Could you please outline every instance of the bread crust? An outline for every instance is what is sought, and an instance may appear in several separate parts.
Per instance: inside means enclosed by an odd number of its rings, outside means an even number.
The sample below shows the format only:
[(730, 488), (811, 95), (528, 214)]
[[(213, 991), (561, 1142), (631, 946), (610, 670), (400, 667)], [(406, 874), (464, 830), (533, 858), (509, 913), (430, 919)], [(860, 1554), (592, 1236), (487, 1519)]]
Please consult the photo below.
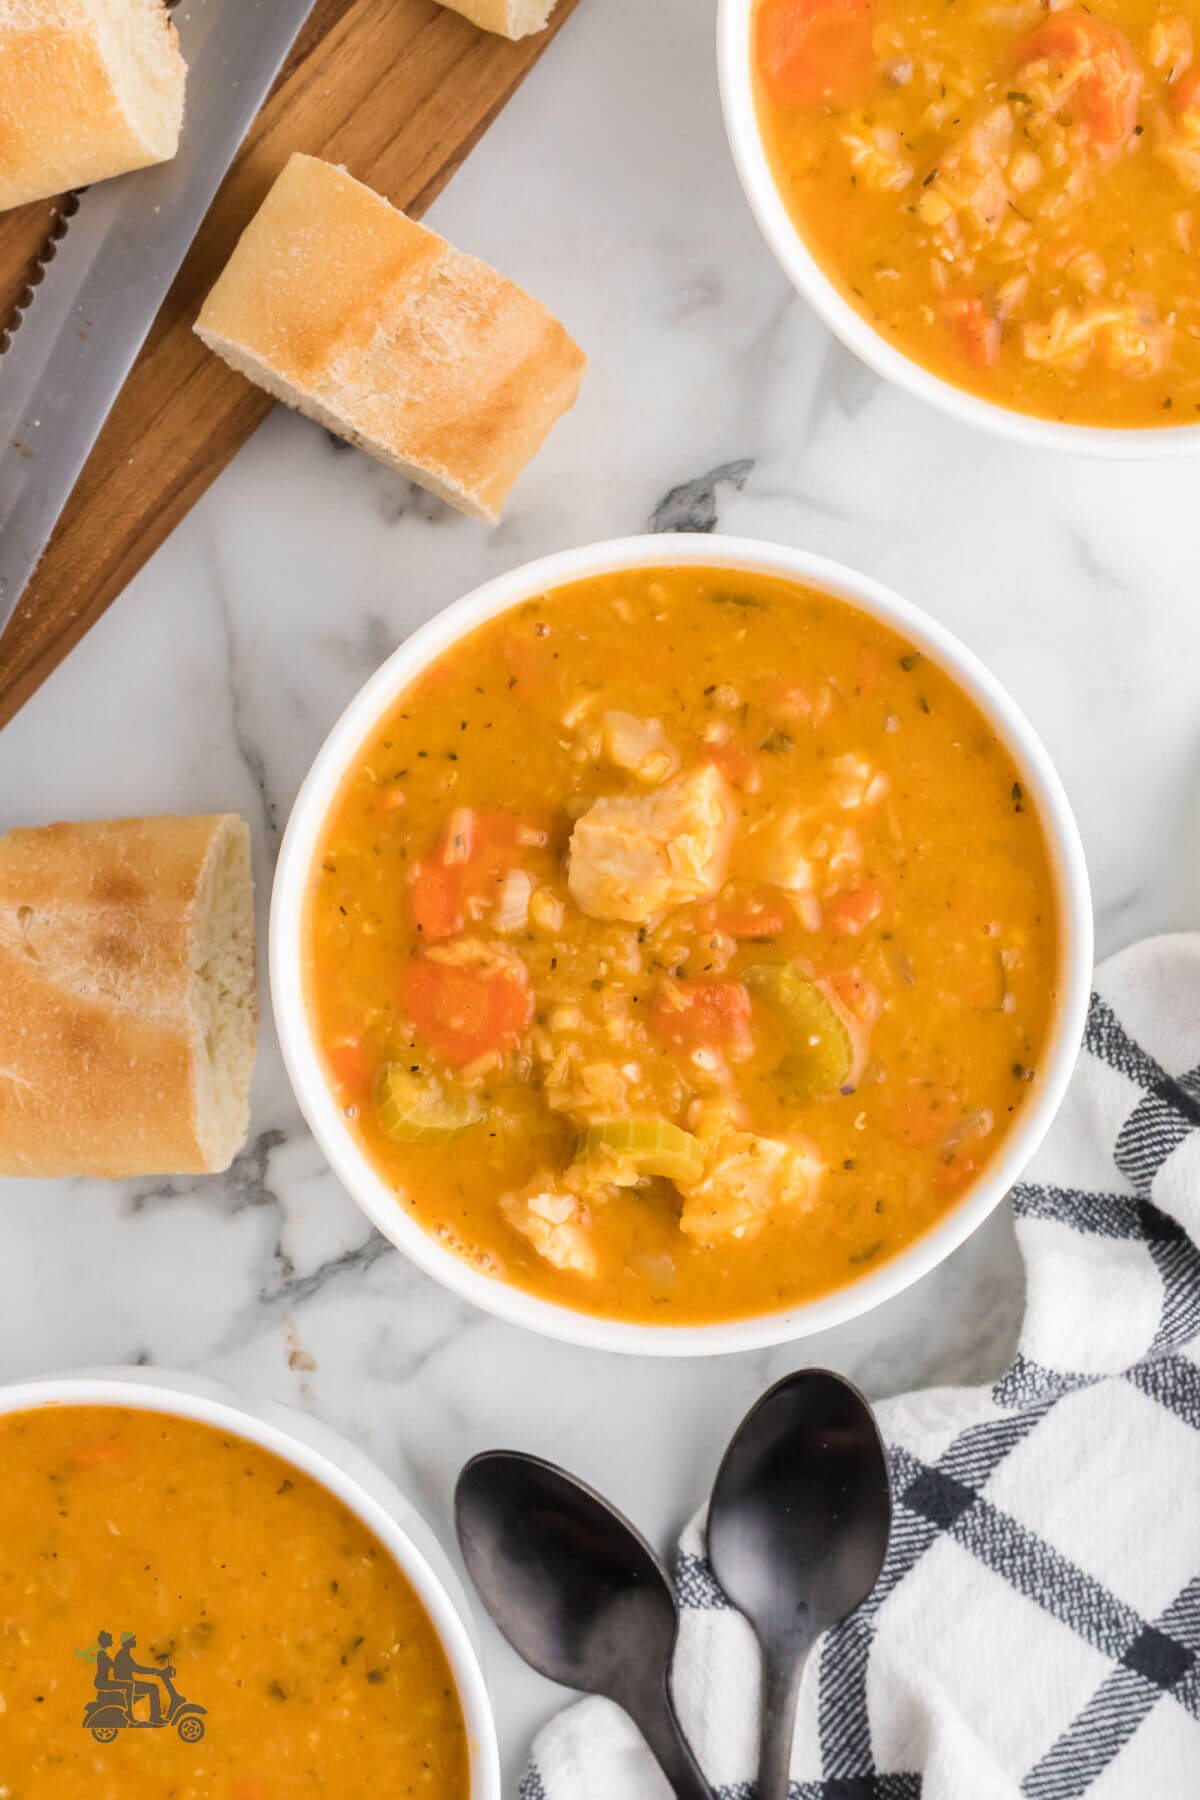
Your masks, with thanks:
[(186, 70), (176, 31), (160, 0), (0, 0), (0, 211), (172, 158), (176, 151), (182, 124)]
[(196, 329), (206, 344), (253, 380), (467, 512), (494, 523), (514, 482), (556, 421), (575, 401), (587, 359), (548, 309), (485, 264), (458, 251), (338, 167), (295, 153), (277, 180), (202, 310)]
[(515, 40), (545, 29), (558, 0), (442, 0), (442, 3), (459, 12), (481, 28)]
[(255, 1013), (251, 955), (248, 994), (230, 994), (231, 1005), (248, 1006), (249, 1045), (244, 1022), (232, 1047), (242, 1094), (226, 1117), (217, 1117), (211, 1102), (203, 1027), (196, 1000), (200, 963), (221, 948), (207, 942), (217, 865), (233, 870), (234, 908), (250, 906), (248, 829), (233, 815), (135, 819), (11, 831), (0, 839), (0, 1175), (125, 1177), (204, 1172), (227, 1166), (244, 1135)]

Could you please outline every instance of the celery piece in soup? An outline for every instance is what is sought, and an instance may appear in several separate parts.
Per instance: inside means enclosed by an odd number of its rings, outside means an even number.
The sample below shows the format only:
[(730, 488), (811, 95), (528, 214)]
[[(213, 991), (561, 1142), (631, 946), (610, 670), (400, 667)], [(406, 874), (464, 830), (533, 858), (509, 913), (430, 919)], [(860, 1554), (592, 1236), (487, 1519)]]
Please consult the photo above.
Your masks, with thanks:
[(377, 1085), (375, 1102), (380, 1125), (387, 1135), (397, 1141), (414, 1144), (445, 1143), (480, 1121), (482, 1113), (477, 1101), (467, 1094), (446, 1094), (441, 1085), (431, 1078), (417, 1074), (397, 1063), (390, 1063), (383, 1069)]
[(779, 1027), (787, 1050), (779, 1074), (798, 1098), (809, 1099), (835, 1092), (845, 1083), (852, 1065), (852, 1043), (847, 1025), (819, 984), (789, 964), (760, 964), (745, 971), (744, 980), (751, 993), (766, 1006)]
[(703, 1176), (705, 1162), (704, 1148), (696, 1137), (666, 1120), (636, 1120), (602, 1122), (592, 1126), (581, 1137), (578, 1153), (581, 1159), (590, 1160), (606, 1154), (627, 1162), (638, 1175), (659, 1176), (680, 1183), (695, 1182)]

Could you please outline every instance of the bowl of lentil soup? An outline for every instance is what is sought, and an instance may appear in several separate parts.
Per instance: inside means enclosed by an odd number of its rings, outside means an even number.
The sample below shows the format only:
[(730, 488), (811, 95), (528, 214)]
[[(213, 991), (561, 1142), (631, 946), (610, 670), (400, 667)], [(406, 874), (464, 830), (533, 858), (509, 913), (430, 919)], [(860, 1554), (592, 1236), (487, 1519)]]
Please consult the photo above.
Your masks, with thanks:
[(1099, 0), (1092, 6), (975, 0), (951, 10), (930, 0), (720, 0), (719, 59), (727, 131), (744, 189), (770, 247), (793, 284), (836, 335), (876, 372), (963, 421), (1036, 446), (1126, 459), (1200, 452), (1200, 83), (1188, 10), (1159, 0)]
[(332, 1167), (375, 1225), (428, 1273), (497, 1316), (572, 1342), (639, 1354), (705, 1354), (789, 1341), (863, 1312), (933, 1268), (993, 1209), (1032, 1152), (1062, 1097), (1083, 1029), (1092, 966), (1087, 872), (1069, 806), (1042, 746), (998, 683), (939, 624), (868, 579), (803, 551), (691, 535), (632, 539), (558, 555), (496, 580), (427, 622), (374, 676), (335, 727), (302, 788), (284, 841), (272, 900), (271, 981), (278, 1030), (296, 1096)]
[(365, 1800), (388, 1782), (436, 1800), (500, 1800), (495, 1731), (457, 1577), (429, 1528), (389, 1480), (361, 1452), (309, 1417), (273, 1403), (242, 1400), (218, 1382), (158, 1371), (104, 1369), (41, 1378), (0, 1389), (0, 1446), (7, 1476), (0, 1511), (9, 1555), (0, 1578), (9, 1633), (0, 1635), (0, 1687), (6, 1700), (4, 1777), (40, 1800), (120, 1793), (122, 1799), (277, 1800), (300, 1790)]

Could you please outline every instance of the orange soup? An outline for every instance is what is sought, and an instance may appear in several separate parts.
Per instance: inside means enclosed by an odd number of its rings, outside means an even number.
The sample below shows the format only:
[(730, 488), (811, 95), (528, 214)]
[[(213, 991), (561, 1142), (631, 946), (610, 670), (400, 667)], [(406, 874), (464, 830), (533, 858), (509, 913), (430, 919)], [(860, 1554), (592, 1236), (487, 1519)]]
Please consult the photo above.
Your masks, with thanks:
[(808, 245), (847, 299), (899, 350), (942, 377), (1001, 405), (1050, 419), (1120, 428), (1192, 424), (1200, 422), (1200, 85), (1195, 4), (1155, 0), (1098, 0), (1086, 6), (1030, 0), (758, 0), (753, 43), (761, 122), (779, 186)]
[(51, 1405), (0, 1416), (0, 1696), (0, 1791), (11, 1800), (281, 1800), (324, 1794), (343, 1800), (376, 1800), (379, 1795), (461, 1800), (470, 1792), (465, 1729), (452, 1673), (431, 1622), (403, 1574), (375, 1537), (345, 1506), (300, 1471), (242, 1438), (161, 1413), (130, 1409)]
[(899, 636), (836, 598), (777, 580), (682, 567), (606, 575), (542, 595), (474, 631), (422, 674), (364, 747), (328, 822), (307, 905), (307, 982), (330, 1081), (368, 1157), (425, 1230), (484, 1272), (570, 1307), (628, 1320), (684, 1324), (754, 1316), (823, 1294), (887, 1260), (951, 1208), (994, 1155), (1036, 1091), (1057, 989), (1057, 906), (1042, 828), (1007, 749), (955, 681)]

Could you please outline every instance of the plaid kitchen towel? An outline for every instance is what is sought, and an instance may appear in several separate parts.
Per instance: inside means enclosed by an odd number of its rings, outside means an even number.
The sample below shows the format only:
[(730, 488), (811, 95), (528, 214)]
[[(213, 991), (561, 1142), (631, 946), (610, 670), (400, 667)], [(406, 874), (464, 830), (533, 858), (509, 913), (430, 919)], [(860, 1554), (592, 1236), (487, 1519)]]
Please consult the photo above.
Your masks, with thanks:
[[(993, 1389), (923, 1391), (880, 1406), (897, 1501), (893, 1543), (877, 1593), (857, 1617), (822, 1640), (805, 1676), (791, 1800), (1192, 1800), (1200, 1795), (1200, 936), (1158, 939), (1121, 954), (1100, 970), (1081, 1061), (1061, 1116), (1012, 1204), (1027, 1272), (1027, 1307), (1018, 1356)], [(684, 1532), (675, 1571), (683, 1620), (674, 1682), (681, 1716), (720, 1800), (753, 1800), (759, 1663), (750, 1629), (721, 1596), (705, 1560), (701, 1520)], [(630, 1722), (606, 1701), (586, 1700), (559, 1717), (538, 1737), (522, 1800), (664, 1800), (669, 1791)]]

